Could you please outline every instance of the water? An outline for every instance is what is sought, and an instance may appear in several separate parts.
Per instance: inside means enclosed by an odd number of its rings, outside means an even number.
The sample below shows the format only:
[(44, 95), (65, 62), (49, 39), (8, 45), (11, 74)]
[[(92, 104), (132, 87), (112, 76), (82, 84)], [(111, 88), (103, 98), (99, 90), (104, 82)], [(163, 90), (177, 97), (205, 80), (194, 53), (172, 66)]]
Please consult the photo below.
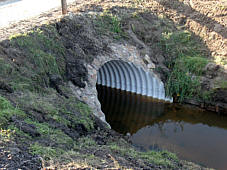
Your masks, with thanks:
[(102, 106), (102, 111), (105, 113), (107, 122), (109, 122), (112, 128), (120, 133), (125, 134), (130, 133), (132, 142), (134, 145), (139, 147), (144, 150), (153, 150), (165, 149), (177, 154), (179, 158), (191, 161), (213, 168), (227, 170), (227, 116), (221, 116), (214, 113), (205, 111), (187, 106), (159, 103), (158, 101), (151, 98), (101, 86), (97, 86), (98, 93), (98, 97)]

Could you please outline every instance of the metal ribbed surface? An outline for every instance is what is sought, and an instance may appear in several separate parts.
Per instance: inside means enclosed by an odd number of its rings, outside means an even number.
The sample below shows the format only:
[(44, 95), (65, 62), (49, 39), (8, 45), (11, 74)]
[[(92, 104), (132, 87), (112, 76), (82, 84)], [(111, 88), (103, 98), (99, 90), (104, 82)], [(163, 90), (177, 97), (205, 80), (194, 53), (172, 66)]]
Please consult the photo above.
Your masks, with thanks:
[(141, 68), (137, 67), (133, 64), (118, 60), (113, 60), (111, 61), (106, 63), (99, 69), (97, 79), (97, 84), (109, 87), (123, 90), (143, 95), (152, 97), (156, 99), (172, 102), (172, 98), (166, 97), (165, 96), (165, 91), (163, 82), (148, 72), (146, 72)]

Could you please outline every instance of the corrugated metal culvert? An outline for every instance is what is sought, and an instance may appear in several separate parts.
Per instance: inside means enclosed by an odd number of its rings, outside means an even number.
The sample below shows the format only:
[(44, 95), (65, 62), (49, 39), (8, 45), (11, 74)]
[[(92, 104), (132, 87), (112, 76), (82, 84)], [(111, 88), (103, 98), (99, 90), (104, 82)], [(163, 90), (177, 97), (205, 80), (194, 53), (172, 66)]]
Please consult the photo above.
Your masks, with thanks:
[(145, 71), (141, 68), (136, 66), (132, 63), (128, 63), (120, 60), (113, 60), (106, 63), (99, 69), (97, 79), (97, 84), (109, 87), (123, 90), (155, 98), (161, 100), (169, 102), (173, 102), (173, 99), (165, 96), (165, 91), (163, 82), (157, 77), (151, 73)]

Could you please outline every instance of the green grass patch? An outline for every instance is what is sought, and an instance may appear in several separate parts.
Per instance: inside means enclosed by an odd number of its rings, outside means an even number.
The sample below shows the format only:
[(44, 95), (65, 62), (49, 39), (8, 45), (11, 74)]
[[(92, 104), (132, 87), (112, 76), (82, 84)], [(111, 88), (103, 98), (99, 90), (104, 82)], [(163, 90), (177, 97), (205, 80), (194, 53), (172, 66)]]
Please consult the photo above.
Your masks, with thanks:
[(92, 112), (88, 105), (80, 102), (75, 105), (76, 107), (79, 111), (81, 113), (81, 117), (79, 119), (75, 117), (74, 118), (76, 119), (74, 119), (76, 122), (84, 124), (84, 125), (86, 128), (86, 129), (90, 130), (94, 128), (94, 122), (91, 115), (92, 113)]
[[(25, 75), (23, 67), (22, 66), (21, 70), (15, 65), (14, 64), (11, 60), (7, 60), (6, 58), (1, 58), (0, 56), (0, 75), (1, 79), (6, 80), (9, 85), (15, 90), (16, 89), (31, 89), (32, 80)], [(28, 74), (30, 74), (29, 71)], [(20, 73), (23, 72), (22, 74)]]
[[(50, 146), (46, 146), (40, 143), (35, 143), (30, 146), (30, 152), (35, 155), (39, 155), (45, 159), (46, 160), (64, 160), (64, 162), (71, 161), (72, 157), (78, 157), (78, 159), (82, 159), (83, 160), (85, 159), (90, 162), (90, 161), (94, 161), (98, 159), (100, 159), (91, 154), (83, 154), (79, 153), (80, 150), (97, 146), (95, 142), (92, 138), (88, 137), (83, 137), (81, 138), (77, 141), (73, 141), (65, 140), (65, 138), (64, 134), (61, 138), (61, 140), (59, 137), (55, 137), (55, 138), (58, 142), (60, 140), (60, 142), (65, 144), (65, 147), (61, 146), (60, 147), (55, 145), (51, 146), (51, 142), (50, 141)], [(67, 147), (67, 145), (72, 145), (72, 147)], [(59, 132), (59, 136), (61, 133), (62, 132)], [(68, 142), (66, 143), (63, 142)]]
[(167, 151), (153, 151), (143, 152), (137, 151), (133, 148), (129, 148), (124, 146), (119, 146), (119, 145), (115, 143), (112, 143), (107, 146), (113, 151), (121, 152), (120, 153), (121, 155), (126, 156), (126, 155), (129, 156), (133, 157), (135, 159), (142, 159), (154, 164), (166, 167), (167, 168), (174, 168), (176, 163), (179, 161), (176, 155)]
[(73, 148), (74, 144), (75, 143), (73, 139), (64, 133), (62, 130), (58, 129), (54, 129), (47, 123), (41, 123), (34, 121), (30, 119), (26, 119), (25, 122), (29, 124), (34, 124), (37, 129), (37, 131), (42, 135), (39, 137), (37, 137), (41, 140), (49, 141), (44, 143), (40, 142), (39, 144), (37, 143), (32, 144), (30, 148), (31, 153), (40, 155), (46, 159), (54, 158), (58, 158), (62, 154), (66, 152), (71, 148)]
[(42, 145), (38, 143), (34, 143), (36, 144), (31, 145), (29, 149), (30, 151), (33, 155), (37, 155), (42, 156), (45, 160), (49, 160), (51, 159), (60, 157), (64, 152), (64, 150), (59, 148), (55, 148), (48, 146), (42, 146)]
[(43, 135), (49, 135), (55, 132), (54, 131), (53, 129), (49, 127), (48, 123), (39, 123), (28, 118), (28, 119), (25, 120), (26, 123), (30, 124), (35, 125), (35, 126), (40, 134)]
[(90, 137), (81, 137), (83, 138), (79, 138), (79, 139), (74, 145), (74, 149), (76, 150), (80, 150), (82, 148), (88, 148), (97, 146), (96, 142)]
[(29, 140), (27, 139), (31, 140), (32, 138), (29, 134), (25, 133), (14, 125), (9, 125), (8, 128), (9, 129), (14, 132), (14, 134), (19, 136), (21, 141), (23, 140), (24, 141)]
[(83, 124), (87, 129), (88, 130), (90, 130), (94, 128), (94, 123), (92, 115), (92, 112), (88, 105), (80, 102), (77, 98), (73, 97), (67, 98), (69, 99), (63, 98), (59, 98), (55, 91), (49, 90), (51, 91), (46, 94), (41, 94), (34, 92), (27, 92), (26, 95), (21, 96), (18, 101), (20, 101), (18, 105), (22, 108), (31, 108), (36, 111), (43, 114), (43, 116), (49, 119), (52, 119), (61, 124), (63, 124), (66, 126), (74, 127), (79, 123)]
[[(63, 45), (60, 41), (59, 35), (54, 27), (50, 25), (46, 25), (38, 29), (31, 31), (27, 33), (14, 35), (10, 37), (10, 42), (12, 47), (20, 49), (23, 53), (26, 58), (24, 61), (24, 65), (19, 67), (17, 71), (21, 79), (17, 79), (14, 84), (14, 89), (28, 89), (34, 91), (42, 91), (43, 88), (49, 86), (49, 81), (48, 74), (56, 74), (60, 75), (64, 77), (65, 69), (65, 60), (64, 62), (65, 49)], [(9, 72), (11, 66), (4, 64), (4, 70), (1, 72)], [(1, 59), (0, 64), (1, 66)]]
[(66, 113), (68, 117), (72, 120), (73, 124), (71, 124), (72, 126), (77, 124), (79, 123), (83, 124), (86, 128), (88, 130), (90, 130), (94, 128), (94, 122), (92, 116), (92, 112), (88, 105), (81, 102), (74, 98), (68, 98), (70, 99), (66, 99), (60, 110), (60, 112)]
[(65, 144), (69, 145), (73, 145), (73, 140), (63, 132), (59, 129), (54, 129), (47, 123), (39, 123), (30, 119), (26, 119), (25, 121), (26, 123), (35, 125), (38, 131), (42, 136), (40, 137), (45, 138), (46, 138), (50, 140), (53, 143), (57, 144), (59, 147), (59, 145), (64, 146)]
[(121, 20), (117, 15), (113, 15), (113, 14), (107, 11), (106, 11), (99, 15), (97, 16), (96, 23), (96, 28), (100, 33), (105, 34), (112, 34), (112, 36), (116, 39), (120, 39), (121, 37), (125, 37), (125, 34), (122, 29), (122, 25)]
[(201, 75), (204, 71), (204, 67), (208, 64), (208, 60), (206, 58), (198, 56), (192, 56), (194, 57), (189, 56), (185, 56), (180, 60), (182, 60), (182, 64), (186, 67), (184, 68), (187, 68), (187, 71), (196, 75)]
[(168, 96), (176, 96), (179, 102), (183, 102), (185, 98), (199, 97), (203, 96), (201, 90), (201, 85), (199, 80), (199, 76), (203, 75), (204, 67), (208, 64), (208, 60), (202, 56), (202, 52), (199, 49), (198, 43), (194, 41), (192, 37), (190, 32), (186, 31), (180, 31), (172, 32), (168, 31), (163, 34), (161, 44), (163, 50), (168, 57), (168, 59), (165, 64), (172, 71), (168, 74), (168, 78), (166, 86), (166, 91)]
[(0, 127), (4, 127), (8, 124), (10, 119), (12, 116), (25, 117), (26, 115), (25, 113), (17, 108), (13, 107), (10, 102), (6, 99), (4, 97), (0, 96)]

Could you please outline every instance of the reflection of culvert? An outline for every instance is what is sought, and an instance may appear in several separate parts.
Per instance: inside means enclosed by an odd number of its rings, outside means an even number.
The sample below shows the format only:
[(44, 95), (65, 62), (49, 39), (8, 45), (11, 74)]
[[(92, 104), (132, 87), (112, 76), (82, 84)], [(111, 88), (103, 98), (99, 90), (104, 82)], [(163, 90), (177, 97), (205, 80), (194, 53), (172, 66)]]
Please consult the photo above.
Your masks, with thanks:
[(149, 72), (145, 72), (142, 68), (138, 67), (131, 63), (129, 63), (119, 60), (113, 60), (106, 63), (99, 69), (97, 79), (97, 84), (109, 87), (123, 90), (147, 96), (150, 96), (156, 99), (172, 102), (172, 98), (169, 98), (165, 96), (165, 91), (163, 82)]

